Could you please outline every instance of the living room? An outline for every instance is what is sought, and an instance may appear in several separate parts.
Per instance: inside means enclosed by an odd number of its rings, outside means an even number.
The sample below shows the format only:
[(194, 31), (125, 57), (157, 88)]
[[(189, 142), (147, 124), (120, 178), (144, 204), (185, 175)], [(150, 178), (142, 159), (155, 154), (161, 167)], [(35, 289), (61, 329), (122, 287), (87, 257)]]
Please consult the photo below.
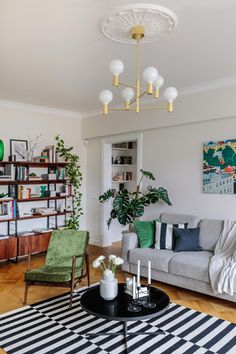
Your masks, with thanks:
[[(185, 1), (147, 1), (154, 10), (144, 6), (146, 13), (161, 12), (162, 7), (168, 8), (167, 15), (172, 17), (167, 32), (162, 38), (145, 43), (145, 33), (140, 45), (140, 76), (144, 68), (154, 65), (165, 81), (161, 88), (159, 101), (150, 94), (140, 98), (140, 112), (130, 109), (112, 111), (112, 107), (124, 107), (120, 89), (112, 86), (112, 74), (109, 70), (109, 63), (116, 58), (123, 61), (125, 69), (119, 76), (120, 82), (136, 83), (136, 48), (121, 39), (123, 31), (108, 27), (113, 16), (124, 13), (118, 8), (132, 4), (141, 17), (142, 1), (122, 0), (113, 1), (103, 0), (32, 1), (0, 0), (1, 46), (1, 81), (0, 114), (2, 118), (1, 137), (4, 147), (3, 162), (13, 157), (11, 140), (34, 141), (38, 136), (39, 142), (33, 156), (39, 156), (45, 147), (58, 145), (55, 138), (58, 134), (67, 147), (73, 146), (73, 151), (78, 157), (83, 180), (80, 189), (82, 214), (79, 219), (79, 229), (89, 231), (88, 247), (91, 288), (100, 283), (101, 273), (91, 265), (97, 257), (113, 255), (124, 258), (124, 239), (133, 240), (135, 236), (123, 233), (129, 225), (122, 226), (117, 220), (112, 220), (109, 230), (107, 226), (112, 204), (100, 202), (99, 196), (111, 188), (126, 189), (135, 193), (141, 174), (140, 169), (150, 172), (156, 179), (142, 178), (141, 190), (144, 194), (149, 185), (166, 188), (171, 205), (161, 201), (145, 206), (141, 220), (153, 222), (163, 214), (196, 216), (196, 225), (192, 228), (198, 228), (202, 220), (235, 220), (235, 193), (205, 193), (203, 187), (203, 143), (235, 141), (236, 107), (234, 95), (236, 87), (235, 64), (236, 51), (232, 43), (236, 29), (235, 20), (236, 8), (234, 0)], [(52, 343), (46, 348), (47, 337), (37, 337), (40, 343), (31, 348), (29, 343), (24, 347), (10, 332), (0, 340), (0, 347), (7, 353), (124, 353), (235, 353), (235, 332), (236, 315), (235, 304), (235, 289), (233, 296), (226, 292), (215, 294), (198, 284), (187, 280), (185, 286), (161, 278), (161, 274), (155, 275), (154, 264), (153, 260), (151, 287), (161, 289), (170, 299), (169, 311), (180, 311), (189, 308), (189, 314), (217, 324), (212, 329), (212, 338), (199, 339), (204, 333), (205, 327), (196, 334), (199, 338), (191, 342), (194, 336), (182, 335), (166, 329), (154, 337), (148, 332), (162, 328), (154, 323), (158, 315), (147, 321), (151, 327), (136, 337), (129, 330), (138, 331), (143, 321), (128, 323), (128, 335), (111, 338), (106, 335), (89, 339), (65, 325), (62, 336), (70, 332), (74, 345), (61, 347)], [(17, 311), (24, 309), (24, 278), (27, 267), (27, 258), (20, 256), (17, 263), (5, 259), (0, 262), (0, 312), (6, 322)], [(70, 290), (60, 287), (31, 286), (28, 293), (27, 309), (39, 310), (36, 304), (64, 294)], [(129, 166), (120, 166), (120, 161), (115, 167), (113, 152), (122, 142), (136, 148), (136, 154)], [(137, 275), (138, 265), (128, 261), (130, 268), (117, 267), (116, 277), (121, 285), (126, 279)], [(104, 107), (99, 100), (99, 93), (105, 89), (112, 91), (115, 102), (108, 105), (108, 114), (102, 114)], [(167, 86), (176, 87), (178, 94), (171, 111), (162, 97)], [(36, 218), (32, 220), (18, 221), (21, 229), (46, 227), (45, 220)], [(69, 294), (64, 300), (61, 311), (77, 311), (80, 286), (74, 292), (72, 310), (67, 305)], [(44, 264), (46, 252), (31, 255), (31, 268), (40, 267)], [(148, 257), (141, 264), (141, 283), (146, 288), (148, 281)], [(9, 230), (2, 222), (0, 234), (15, 233), (15, 225), (13, 221)], [(230, 248), (231, 265), (235, 263), (235, 249)], [(94, 323), (104, 325), (104, 317), (97, 316)], [(189, 222), (180, 218), (180, 222), (164, 221), (164, 223), (179, 224)], [(166, 109), (142, 109), (142, 105), (150, 108), (160, 106)], [(235, 286), (235, 268), (230, 282)], [(117, 171), (126, 172), (124, 181)], [(118, 157), (132, 154), (124, 150)], [(35, 339), (27, 331), (28, 342)], [(82, 282), (82, 287), (88, 286), (86, 277)], [(1, 186), (1, 193), (6, 193), (6, 186)], [(191, 327), (193, 319), (183, 324)], [(145, 88), (145, 81), (140, 77), (141, 86)], [(68, 312), (72, 319), (77, 313)], [(217, 239), (210, 255), (214, 254)], [(165, 32), (167, 27), (163, 26), (160, 30)], [(134, 251), (126, 249), (128, 255)], [(179, 327), (183, 320), (180, 315)], [(226, 167), (234, 167), (233, 162)], [(8, 324), (2, 330), (7, 331)], [(118, 39), (110, 40), (117, 35)], [(95, 330), (88, 327), (89, 332)]]

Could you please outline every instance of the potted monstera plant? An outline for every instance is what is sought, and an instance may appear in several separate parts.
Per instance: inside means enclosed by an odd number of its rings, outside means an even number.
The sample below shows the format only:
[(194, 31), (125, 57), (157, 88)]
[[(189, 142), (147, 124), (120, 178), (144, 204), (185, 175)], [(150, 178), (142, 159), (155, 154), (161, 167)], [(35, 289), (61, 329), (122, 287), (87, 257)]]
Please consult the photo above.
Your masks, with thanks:
[(162, 187), (155, 188), (157, 187), (148, 186), (146, 191), (142, 192), (140, 188), (142, 181), (144, 177), (154, 181), (155, 179), (154, 175), (151, 172), (140, 169), (141, 177), (135, 192), (130, 192), (126, 189), (121, 191), (117, 191), (113, 189), (110, 189), (103, 194), (99, 196), (99, 200), (102, 204), (112, 199), (112, 209), (110, 213), (110, 217), (107, 221), (108, 228), (110, 227), (112, 220), (117, 219), (121, 225), (125, 226), (131, 224), (136, 220), (143, 216), (146, 207), (150, 206), (151, 204), (155, 204), (161, 201), (171, 206), (171, 202), (168, 195), (168, 191)]

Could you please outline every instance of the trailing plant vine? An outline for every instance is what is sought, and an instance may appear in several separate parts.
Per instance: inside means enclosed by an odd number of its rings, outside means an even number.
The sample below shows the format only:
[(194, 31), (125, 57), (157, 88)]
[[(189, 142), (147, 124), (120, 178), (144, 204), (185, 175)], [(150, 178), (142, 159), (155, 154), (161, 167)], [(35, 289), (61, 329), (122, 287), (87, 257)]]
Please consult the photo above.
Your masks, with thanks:
[(79, 229), (80, 223), (80, 217), (83, 213), (81, 206), (81, 202), (82, 194), (80, 190), (82, 179), (82, 174), (80, 169), (79, 160), (79, 156), (72, 152), (73, 147), (68, 147), (70, 148), (65, 147), (64, 139), (61, 139), (60, 135), (55, 136), (56, 144), (56, 153), (65, 160), (66, 164), (65, 169), (65, 173), (66, 177), (70, 180), (71, 185), (73, 186), (74, 200), (74, 212), (66, 222), (66, 226), (70, 229)]

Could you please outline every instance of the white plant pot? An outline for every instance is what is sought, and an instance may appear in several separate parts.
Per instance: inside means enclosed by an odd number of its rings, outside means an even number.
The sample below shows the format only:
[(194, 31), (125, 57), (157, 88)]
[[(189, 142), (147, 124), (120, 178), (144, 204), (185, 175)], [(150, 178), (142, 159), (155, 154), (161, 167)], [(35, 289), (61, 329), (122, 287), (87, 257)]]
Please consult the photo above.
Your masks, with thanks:
[(108, 301), (112, 300), (117, 297), (118, 291), (118, 282), (116, 278), (114, 273), (111, 273), (109, 276), (104, 273), (103, 272), (103, 277), (100, 281), (100, 295), (104, 300), (108, 300)]

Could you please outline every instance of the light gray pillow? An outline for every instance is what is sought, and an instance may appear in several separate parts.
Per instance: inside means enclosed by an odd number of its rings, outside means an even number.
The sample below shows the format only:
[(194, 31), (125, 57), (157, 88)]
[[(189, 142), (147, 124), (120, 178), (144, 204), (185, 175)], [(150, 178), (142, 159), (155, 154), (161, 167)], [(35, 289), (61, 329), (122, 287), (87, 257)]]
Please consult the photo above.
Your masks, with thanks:
[(209, 219), (202, 219), (199, 224), (200, 229), (199, 242), (202, 249), (208, 251), (214, 251), (215, 247), (223, 228), (223, 220)]

